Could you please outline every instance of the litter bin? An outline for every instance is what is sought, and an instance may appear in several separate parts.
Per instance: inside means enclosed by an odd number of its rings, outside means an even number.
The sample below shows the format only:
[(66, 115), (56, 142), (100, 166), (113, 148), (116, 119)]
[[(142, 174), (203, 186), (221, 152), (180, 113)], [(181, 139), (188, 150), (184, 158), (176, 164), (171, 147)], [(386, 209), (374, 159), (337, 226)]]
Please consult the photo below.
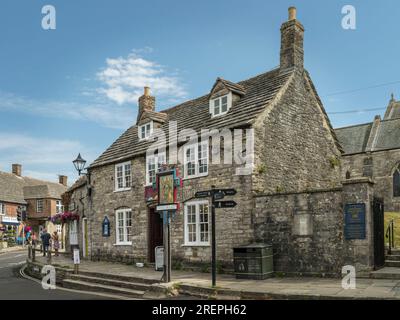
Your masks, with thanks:
[(235, 274), (237, 279), (252, 279), (259, 280), (268, 278), (273, 275), (273, 253), (272, 246), (267, 244), (259, 243), (254, 243), (256, 244), (251, 244), (234, 248), (233, 247), (234, 264)]

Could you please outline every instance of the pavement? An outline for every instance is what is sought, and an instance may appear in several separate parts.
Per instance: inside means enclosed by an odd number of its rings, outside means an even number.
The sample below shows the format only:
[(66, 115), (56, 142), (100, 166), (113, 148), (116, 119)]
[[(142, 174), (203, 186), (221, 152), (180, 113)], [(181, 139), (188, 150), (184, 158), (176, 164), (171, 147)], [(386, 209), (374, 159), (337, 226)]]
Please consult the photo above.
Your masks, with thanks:
[[(206, 298), (221, 296), (231, 299), (343, 299), (400, 299), (400, 279), (382, 279), (364, 278), (356, 279), (356, 289), (342, 289), (342, 280), (338, 278), (318, 278), (304, 277), (300, 278), (290, 277), (283, 278), (277, 277), (261, 280), (249, 280), (237, 279), (232, 275), (217, 275), (217, 288), (211, 288), (211, 274), (177, 270), (172, 270), (172, 282), (168, 285), (181, 287), (181, 292), (195, 296)], [(105, 262), (95, 262), (82, 260), (78, 270), (96, 273), (136, 277), (147, 279), (160, 280), (163, 273), (147, 267), (139, 268), (135, 266)], [(68, 256), (52, 257), (52, 264), (62, 267), (73, 268), (73, 262)], [(46, 265), (46, 258), (38, 256), (37, 261)]]
[(67, 291), (59, 289), (51, 290), (44, 290), (40, 283), (27, 279), (22, 277), (19, 272), (22, 266), (25, 264), (27, 257), (26, 249), (16, 248), (14, 246), (14, 250), (7, 248), (9, 250), (1, 251), (0, 258), (0, 300), (76, 300), (109, 299), (109, 297), (83, 293), (84, 292)]

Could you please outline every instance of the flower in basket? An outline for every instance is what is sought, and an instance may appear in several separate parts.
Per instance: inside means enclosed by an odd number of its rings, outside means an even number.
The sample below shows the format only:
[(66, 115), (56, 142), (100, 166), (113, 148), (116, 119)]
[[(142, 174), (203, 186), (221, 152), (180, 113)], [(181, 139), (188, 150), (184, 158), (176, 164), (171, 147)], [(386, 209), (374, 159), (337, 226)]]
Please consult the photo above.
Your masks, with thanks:
[(59, 213), (55, 215), (50, 218), (50, 220), (53, 224), (58, 225), (63, 223), (62, 219), (62, 215), (63, 214)]
[(61, 218), (62, 223), (65, 223), (70, 221), (79, 220), (79, 214), (70, 212), (64, 212), (61, 217)]

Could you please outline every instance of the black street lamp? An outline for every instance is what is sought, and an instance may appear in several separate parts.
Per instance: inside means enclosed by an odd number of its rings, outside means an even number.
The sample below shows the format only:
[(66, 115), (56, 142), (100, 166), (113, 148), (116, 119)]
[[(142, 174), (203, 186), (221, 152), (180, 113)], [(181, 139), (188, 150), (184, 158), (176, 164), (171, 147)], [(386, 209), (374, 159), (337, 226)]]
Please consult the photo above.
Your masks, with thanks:
[(78, 172), (79, 176), (80, 176), (82, 172), (85, 168), (86, 160), (85, 160), (82, 158), (80, 152), (78, 156), (73, 162), (73, 163), (75, 167)]

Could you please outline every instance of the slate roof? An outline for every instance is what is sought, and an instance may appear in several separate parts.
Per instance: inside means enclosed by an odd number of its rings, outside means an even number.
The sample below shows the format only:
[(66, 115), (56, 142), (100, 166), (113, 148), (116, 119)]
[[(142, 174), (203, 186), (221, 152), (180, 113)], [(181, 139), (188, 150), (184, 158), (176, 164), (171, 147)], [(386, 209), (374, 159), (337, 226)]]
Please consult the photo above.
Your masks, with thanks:
[(346, 154), (351, 154), (369, 151), (375, 151), (400, 148), (400, 118), (383, 120), (379, 122), (379, 127), (377, 131), (372, 150), (366, 150), (368, 140), (370, 136), (372, 125), (374, 123), (368, 123), (349, 127), (339, 128), (335, 130), (337, 136), (344, 149)]
[[(211, 118), (209, 111), (209, 94), (162, 111), (168, 115), (168, 121), (173, 121), (177, 121), (178, 128), (178, 132), (186, 127), (198, 131), (203, 128), (233, 128), (250, 126), (255, 119), (273, 99), (279, 91), (293, 74), (294, 70), (290, 69), (284, 72), (278, 68), (235, 84), (224, 80), (228, 86), (235, 86), (235, 90), (244, 90), (245, 94), (239, 101), (235, 102), (227, 114), (222, 117), (217, 117)], [(137, 131), (137, 126), (135, 125), (127, 130), (98, 158), (90, 165), (91, 168), (121, 161), (145, 153), (150, 142), (143, 141), (139, 141)], [(161, 127), (167, 135), (168, 132), (168, 122), (166, 122)]]
[(82, 186), (86, 185), (87, 181), (87, 177), (85, 174), (75, 181), (75, 183), (69, 188), (68, 188), (67, 192), (71, 192), (81, 187)]
[(340, 143), (344, 150), (345, 154), (350, 154), (364, 152), (367, 144), (372, 126), (372, 123), (367, 123), (365, 124), (357, 125), (341, 128), (335, 129), (336, 135)]
[(13, 174), (0, 171), (0, 201), (13, 203), (26, 204), (25, 199), (52, 198), (59, 199), (61, 198), (61, 194), (65, 192), (67, 188), (60, 184), (40, 180), (27, 177), (19, 177)]

